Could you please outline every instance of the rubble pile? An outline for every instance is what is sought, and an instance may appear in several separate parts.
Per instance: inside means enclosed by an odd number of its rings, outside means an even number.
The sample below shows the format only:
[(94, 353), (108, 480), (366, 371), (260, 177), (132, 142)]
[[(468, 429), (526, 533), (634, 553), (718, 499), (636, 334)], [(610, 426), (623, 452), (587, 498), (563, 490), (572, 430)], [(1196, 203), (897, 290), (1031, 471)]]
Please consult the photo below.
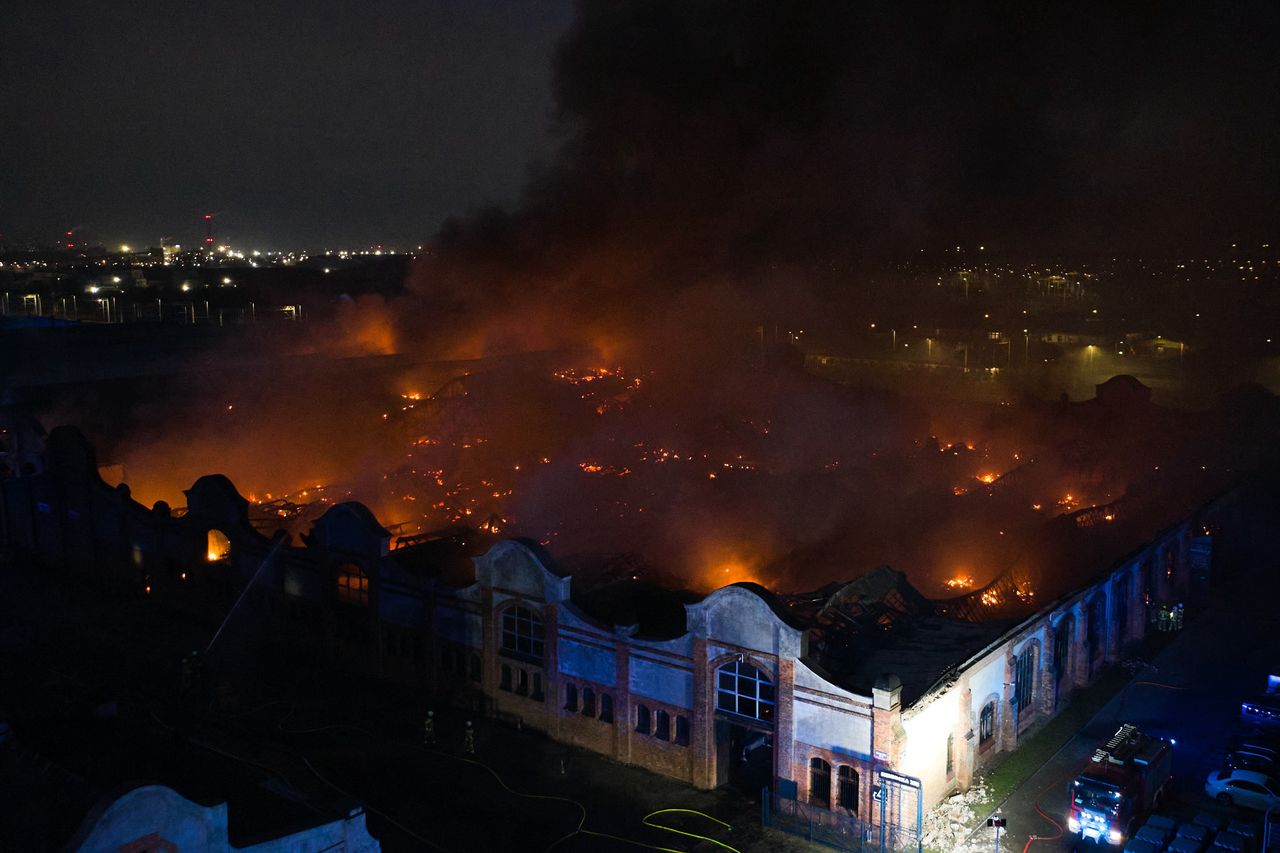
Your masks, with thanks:
[[(987, 802), (988, 792), (982, 780), (976, 780), (967, 791), (952, 795), (925, 814), (922, 828), (924, 845), (927, 849), (954, 851), (961, 850), (976, 821), (975, 808)], [(984, 849), (990, 849), (989, 843)]]

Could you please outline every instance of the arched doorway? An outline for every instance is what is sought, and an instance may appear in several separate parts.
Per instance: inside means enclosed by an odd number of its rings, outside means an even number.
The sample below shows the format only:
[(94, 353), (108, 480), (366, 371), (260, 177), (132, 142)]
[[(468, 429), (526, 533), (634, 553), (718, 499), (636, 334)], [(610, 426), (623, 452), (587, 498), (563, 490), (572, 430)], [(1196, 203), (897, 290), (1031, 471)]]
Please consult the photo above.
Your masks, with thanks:
[(774, 683), (763, 670), (740, 657), (718, 666), (715, 677), (715, 724), (717, 771), (717, 784), (733, 786), (745, 794), (758, 796), (763, 788), (772, 786), (774, 778), (774, 749), (776, 694)]

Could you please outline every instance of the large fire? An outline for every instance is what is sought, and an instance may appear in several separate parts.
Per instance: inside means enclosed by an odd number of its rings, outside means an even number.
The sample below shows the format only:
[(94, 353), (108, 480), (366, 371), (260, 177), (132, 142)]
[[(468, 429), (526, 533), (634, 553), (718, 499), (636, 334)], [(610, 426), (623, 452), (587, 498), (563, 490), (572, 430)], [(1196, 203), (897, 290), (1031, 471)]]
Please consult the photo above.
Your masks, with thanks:
[[(235, 442), (216, 458), (192, 453), (192, 463), (167, 469), (176, 480), (157, 492), (132, 464), (127, 476), (140, 500), (163, 498), (180, 506), (180, 489), (210, 470), (222, 470), (248, 495), (257, 527), (303, 533), (330, 505), (347, 500), (364, 501), (393, 535), (393, 547), (462, 527), (490, 537), (522, 536), (539, 542), (556, 555), (629, 553), (685, 584), (704, 591), (739, 581), (755, 581), (785, 592), (852, 577), (881, 562), (903, 568), (920, 588), (940, 597), (974, 594), (988, 609), (1033, 601), (1039, 585), (987, 587), (1043, 547), (1043, 527), (1061, 515), (1076, 515), (1076, 527), (1093, 531), (1124, 527), (1126, 483), (1155, 466), (1130, 462), (1112, 440), (1097, 441), (1092, 464), (1080, 465), (1080, 440), (1053, 420), (987, 422), (955, 416), (945, 407), (926, 418), (911, 404), (870, 402), (798, 371), (763, 366), (736, 384), (718, 378), (700, 386), (694, 373), (674, 382), (660, 372), (636, 372), (621, 363), (536, 359), (453, 372), (404, 370), (357, 388), (366, 402), (327, 423), (322, 437), (348, 450), (334, 454), (303, 429), (298, 441), (267, 442), (258, 454)], [(240, 395), (217, 405), (231, 423), (254, 423), (265, 402)], [(210, 543), (209, 559), (226, 552)]]

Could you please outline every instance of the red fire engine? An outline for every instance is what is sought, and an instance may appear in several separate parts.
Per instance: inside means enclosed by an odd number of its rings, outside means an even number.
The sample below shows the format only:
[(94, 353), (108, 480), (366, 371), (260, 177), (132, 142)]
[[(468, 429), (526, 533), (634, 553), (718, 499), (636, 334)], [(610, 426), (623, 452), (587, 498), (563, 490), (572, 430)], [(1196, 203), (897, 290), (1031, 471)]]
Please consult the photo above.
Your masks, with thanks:
[(1122, 846), (1161, 797), (1171, 777), (1172, 751), (1170, 741), (1142, 734), (1134, 725), (1123, 724), (1105, 745), (1096, 750), (1087, 766), (1071, 783), (1068, 830), (1084, 839)]

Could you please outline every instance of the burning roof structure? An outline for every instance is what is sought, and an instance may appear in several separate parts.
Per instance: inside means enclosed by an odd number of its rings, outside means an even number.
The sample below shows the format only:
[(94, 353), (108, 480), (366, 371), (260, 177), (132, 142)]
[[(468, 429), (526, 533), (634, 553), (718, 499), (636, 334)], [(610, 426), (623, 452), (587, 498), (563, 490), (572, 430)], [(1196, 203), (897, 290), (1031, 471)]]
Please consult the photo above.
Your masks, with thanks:
[[(1137, 380), (1119, 377), (1099, 387), (1096, 399), (1079, 403), (1022, 401), (1007, 405), (954, 407), (841, 386), (808, 375), (785, 360), (751, 360), (701, 383), (696, 376), (591, 364), (582, 354), (545, 355), (464, 371), (426, 393), (412, 370), (399, 369), (385, 383), (384, 408), (353, 412), (369, 450), (331, 479), (270, 483), (281, 467), (227, 463), (226, 473), (249, 493), (251, 518), (260, 530), (302, 533), (330, 506), (349, 499), (364, 502), (402, 546), (464, 531), (477, 542), (522, 536), (568, 561), (609, 563), (601, 584), (707, 591), (738, 581), (755, 581), (781, 593), (817, 588), (889, 563), (929, 600), (947, 601), (945, 615), (962, 621), (1013, 618), (1075, 585), (1080, 565), (1107, 565), (1249, 466), (1252, 443), (1229, 440), (1242, 428), (1217, 413), (1181, 413), (1158, 407)], [(172, 497), (147, 490), (146, 465), (157, 464), (136, 453), (129, 480), (140, 498)], [(1275, 418), (1265, 398), (1252, 420)]]

